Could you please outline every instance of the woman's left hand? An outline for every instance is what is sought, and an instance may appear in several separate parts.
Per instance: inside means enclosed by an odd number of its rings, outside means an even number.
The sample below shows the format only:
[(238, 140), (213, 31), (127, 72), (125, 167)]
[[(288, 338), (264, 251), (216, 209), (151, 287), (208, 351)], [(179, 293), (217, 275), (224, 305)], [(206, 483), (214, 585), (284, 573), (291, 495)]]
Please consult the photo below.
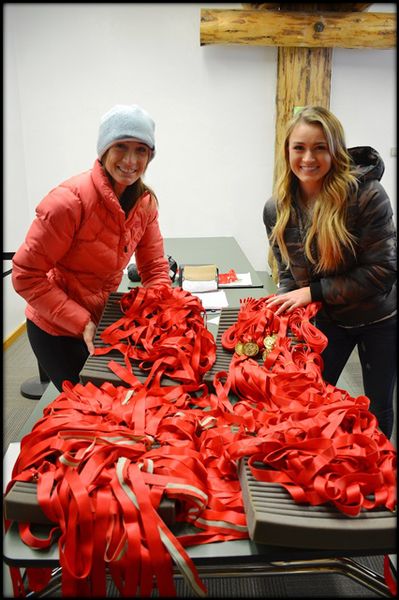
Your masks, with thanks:
[(277, 315), (283, 312), (290, 312), (296, 308), (307, 305), (312, 302), (310, 287), (305, 287), (297, 289), (271, 297), (266, 302), (266, 306), (274, 306), (278, 305), (278, 308), (275, 313)]
[(90, 320), (85, 327), (85, 328), (83, 332), (83, 336), (84, 342), (85, 342), (88, 349), (90, 355), (93, 355), (95, 351), (94, 343), (93, 342), (96, 331), (96, 325)]

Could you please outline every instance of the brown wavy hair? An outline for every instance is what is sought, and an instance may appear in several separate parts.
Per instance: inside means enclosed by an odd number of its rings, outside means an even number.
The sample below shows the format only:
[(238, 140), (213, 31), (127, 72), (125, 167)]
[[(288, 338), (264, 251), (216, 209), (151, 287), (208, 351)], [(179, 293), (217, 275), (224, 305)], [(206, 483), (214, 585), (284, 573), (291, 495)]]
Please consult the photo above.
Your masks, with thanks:
[[(291, 169), (289, 161), (289, 139), (294, 128), (300, 123), (304, 123), (321, 126), (326, 138), (331, 158), (331, 168), (324, 179), (321, 191), (315, 202), (312, 221), (307, 233), (305, 243), (305, 255), (314, 266), (315, 272), (334, 270), (343, 259), (344, 248), (354, 253), (355, 238), (346, 228), (347, 197), (357, 189), (357, 180), (350, 156), (347, 152), (343, 127), (338, 119), (327, 109), (317, 106), (306, 106), (294, 115), (287, 127), (277, 158), (277, 177), (274, 189), (277, 211), (277, 219), (271, 235), (271, 242), (278, 244), (283, 261), (289, 266), (289, 255), (284, 239), (284, 232), (288, 222), (298, 180)], [(311, 249), (313, 240), (316, 242), (318, 257), (313, 256)]]
[(150, 193), (152, 201), (155, 201), (158, 206), (158, 201), (156, 196), (152, 189), (143, 182), (141, 178), (134, 183), (126, 188), (119, 199), (121, 206), (125, 213), (127, 215), (136, 203), (139, 198), (146, 192)]

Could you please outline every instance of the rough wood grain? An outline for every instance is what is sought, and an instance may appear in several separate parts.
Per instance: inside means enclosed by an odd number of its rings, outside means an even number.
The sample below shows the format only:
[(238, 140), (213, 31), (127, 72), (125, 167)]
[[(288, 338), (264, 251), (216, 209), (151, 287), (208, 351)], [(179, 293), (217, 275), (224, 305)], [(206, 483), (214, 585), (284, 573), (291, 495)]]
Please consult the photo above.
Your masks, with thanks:
[(238, 44), (266, 46), (344, 48), (368, 48), (385, 49), (394, 48), (396, 44), (396, 15), (392, 13), (361, 13), (357, 12), (345, 13), (341, 12), (333, 13), (328, 12), (311, 14), (291, 12), (225, 9), (201, 9), (200, 41), (201, 45), (218, 44)]
[(276, 125), (275, 152), (278, 149), (283, 136), (287, 121), (291, 119), (295, 108), (311, 104), (329, 108), (330, 98), (331, 79), (332, 49), (328, 48), (278, 48), (276, 103)]
[[(373, 3), (361, 3), (341, 2), (337, 3), (333, 2), (331, 3), (297, 3), (293, 4), (295, 10), (308, 10), (312, 12), (319, 11), (327, 11), (338, 12), (336, 11), (351, 12), (362, 11), (369, 7)], [(266, 10), (288, 10), (289, 3), (283, 2), (279, 3), (242, 3), (243, 9)]]

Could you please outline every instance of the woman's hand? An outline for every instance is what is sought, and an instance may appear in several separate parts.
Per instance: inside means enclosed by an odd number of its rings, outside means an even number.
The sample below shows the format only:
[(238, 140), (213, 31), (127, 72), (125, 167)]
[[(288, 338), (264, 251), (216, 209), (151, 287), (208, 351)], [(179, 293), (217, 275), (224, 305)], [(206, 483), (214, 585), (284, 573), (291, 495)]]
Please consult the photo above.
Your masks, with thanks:
[(273, 306), (278, 305), (278, 308), (275, 312), (276, 315), (280, 314), (285, 311), (290, 312), (296, 308), (307, 305), (312, 302), (310, 287), (306, 287), (297, 289), (271, 297), (266, 302), (266, 306)]
[(96, 330), (96, 325), (90, 320), (87, 324), (83, 332), (83, 338), (87, 346), (90, 355), (93, 355), (94, 353), (95, 348), (93, 342)]

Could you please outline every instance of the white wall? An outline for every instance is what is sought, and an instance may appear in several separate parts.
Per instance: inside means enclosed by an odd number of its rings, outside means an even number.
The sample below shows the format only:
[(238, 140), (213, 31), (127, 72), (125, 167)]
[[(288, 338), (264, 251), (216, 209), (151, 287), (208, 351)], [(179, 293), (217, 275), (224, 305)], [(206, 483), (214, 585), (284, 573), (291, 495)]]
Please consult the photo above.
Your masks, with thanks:
[[(48, 191), (66, 178), (91, 167), (95, 159), (97, 133), (100, 116), (116, 103), (138, 103), (148, 110), (156, 122), (157, 153), (147, 172), (146, 181), (156, 190), (160, 203), (160, 221), (164, 237), (209, 236), (235, 236), (256, 269), (267, 270), (267, 242), (262, 221), (263, 204), (271, 192), (274, 152), (276, 65), (276, 48), (241, 46), (200, 46), (200, 10), (207, 7), (242, 8), (241, 4), (230, 3), (144, 4), (4, 4), (4, 81), (5, 85), (4, 196), (4, 251), (15, 251), (20, 244), (34, 215), (35, 206)], [(396, 159), (390, 155), (391, 148), (396, 147), (396, 67), (394, 50), (354, 50), (334, 49), (331, 106), (346, 128), (348, 145), (372, 145), (380, 152), (387, 165), (383, 181), (395, 207)], [(4, 337), (24, 321), (23, 303), (12, 290), (9, 276), (4, 281), (5, 311)], [(368, 10), (394, 12), (396, 4), (373, 4)]]

